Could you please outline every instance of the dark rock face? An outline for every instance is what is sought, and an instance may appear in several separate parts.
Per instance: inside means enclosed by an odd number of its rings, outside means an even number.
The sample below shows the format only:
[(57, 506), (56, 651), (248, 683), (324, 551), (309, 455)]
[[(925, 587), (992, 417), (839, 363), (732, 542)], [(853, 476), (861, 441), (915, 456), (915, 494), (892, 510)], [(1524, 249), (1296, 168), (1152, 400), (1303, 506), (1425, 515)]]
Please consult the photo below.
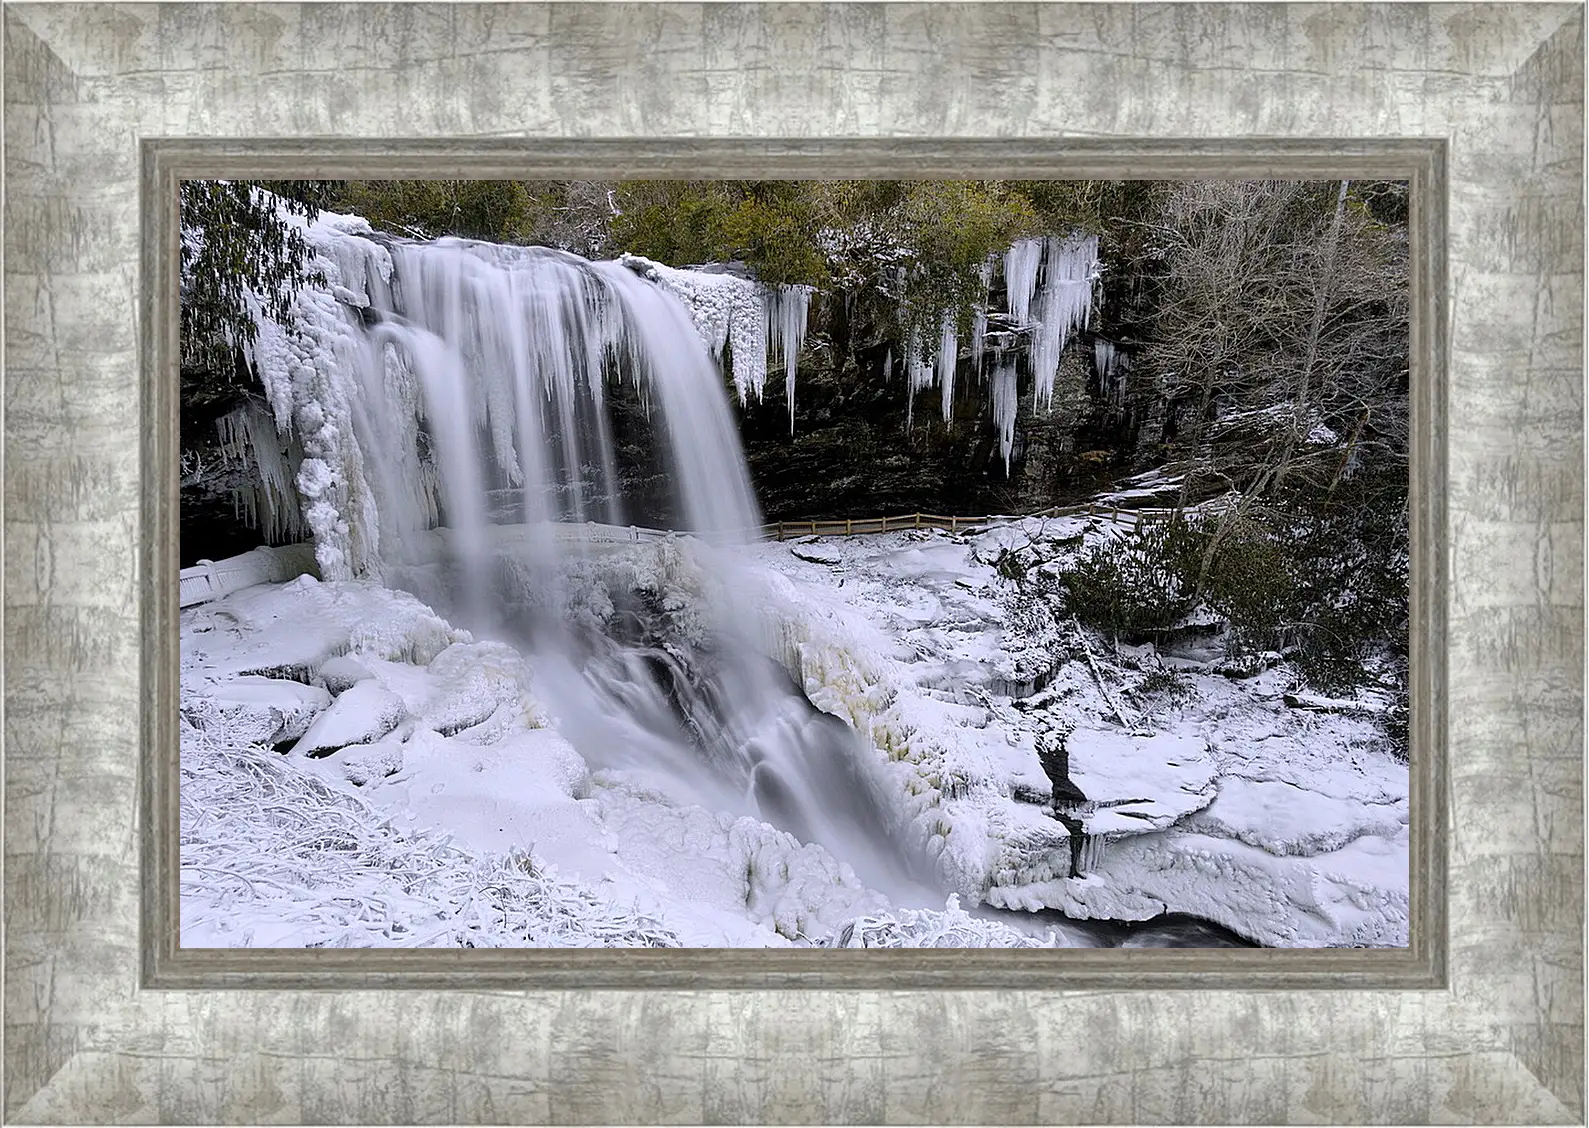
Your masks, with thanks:
[[(968, 340), (961, 346), (951, 422), (943, 419), (940, 388), (921, 389), (909, 404), (903, 345), (895, 339), (895, 310), (872, 294), (817, 293), (796, 380), (793, 435), (781, 370), (770, 373), (764, 400), (734, 407), (755, 491), (767, 521), (872, 517), (921, 512), (960, 516), (1030, 512), (1091, 496), (1122, 475), (1135, 441), (1130, 418), (1110, 409), (1094, 369), (1092, 335), (1081, 334), (1066, 345), (1052, 407), (1035, 405), (1024, 337), (1016, 332), (991, 331), (980, 372), (972, 363)], [(228, 394), (184, 405), (183, 450), (205, 458), (205, 474), (184, 476), (181, 492), (182, 563), (221, 558), (258, 546), (262, 535), (246, 526), (231, 495), (238, 471), (219, 464), (214, 420), (257, 389), (246, 370), (226, 381), (206, 375), (202, 386), (221, 388)], [(608, 396), (624, 522), (656, 527), (672, 527), (682, 516), (657, 454), (665, 435), (630, 379), (611, 379)], [(1010, 464), (1007, 470), (994, 424), (989, 373), (1000, 348), (1015, 360), (1021, 389)]]
[(993, 421), (991, 388), (987, 375), (995, 356), (990, 348), (980, 373), (972, 366), (969, 345), (962, 344), (951, 423), (944, 423), (939, 388), (922, 389), (910, 406), (901, 345), (888, 339), (879, 317), (857, 302), (848, 311), (842, 295), (823, 293), (813, 301), (810, 328), (797, 377), (793, 436), (782, 381), (769, 380), (766, 400), (739, 408), (740, 429), (757, 495), (769, 521), (876, 516), (917, 511), (967, 516), (1028, 512), (1092, 495), (1119, 475), (1127, 463), (1121, 451), (1130, 450), (1128, 420), (1113, 417), (1097, 396), (1090, 337), (1076, 338), (1066, 346), (1053, 407), (1045, 411), (1034, 403), (1024, 341), (1015, 336), (1011, 345), (1022, 385), (1011, 464), (1007, 473)]

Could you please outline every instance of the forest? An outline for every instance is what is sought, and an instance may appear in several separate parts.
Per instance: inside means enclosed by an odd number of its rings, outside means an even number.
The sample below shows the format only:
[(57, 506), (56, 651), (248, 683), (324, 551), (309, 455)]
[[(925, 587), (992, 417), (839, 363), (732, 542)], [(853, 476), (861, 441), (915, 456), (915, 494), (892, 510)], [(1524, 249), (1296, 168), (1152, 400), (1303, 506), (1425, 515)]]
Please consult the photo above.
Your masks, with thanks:
[[(632, 778), (677, 755), (652, 739), (675, 722), (714, 768), (677, 767), (701, 807), (734, 809), (711, 789), (743, 769), (753, 818), (851, 861), (882, 850), (852, 825), (889, 823), (908, 876), (871, 874), (895, 913), (768, 909), (778, 937), (811, 939), (812, 921), (868, 943), (995, 943), (985, 918), (922, 917), (945, 889), (983, 909), (1105, 922), (1124, 943), (1132, 922), (1179, 914), (1261, 944), (1405, 943), (1409, 423), (1409, 185), (1382, 181), (187, 181), (182, 184), (181, 564), (312, 543), (321, 584), (375, 582), (421, 599), (424, 613), (535, 655), (515, 693), (594, 685), (589, 718), (545, 717), (530, 729), (559, 728), (608, 789), (600, 801), (644, 823)], [(752, 525), (766, 534), (735, 557), (779, 596), (738, 614), (773, 625), (758, 649), (803, 704), (800, 770), (775, 777), (761, 730), (734, 713), (728, 644), (696, 620), (730, 575), (672, 538), (594, 558), (544, 544), (511, 563), (501, 537), (540, 518), (657, 535)], [(1298, 933), (1293, 906), (1263, 925), (1201, 891), (1166, 892), (1142, 874), (1179, 865), (1119, 846), (1184, 856), (1218, 841), (1264, 852), (1265, 861), (1218, 862), (1269, 874), (1276, 858), (1330, 858), (1356, 908), (1318, 935)], [(311, 658), (225, 659), (228, 675), (302, 682), (261, 725), (278, 751), (304, 743), (358, 686), (345, 639)], [(426, 739), (462, 739), (417, 706), (387, 703), (393, 724), (291, 754), (350, 762), (334, 786), (406, 780)], [(1270, 801), (1314, 772), (1312, 744), (1341, 747), (1370, 792), (1319, 785), (1293, 827)], [(195, 658), (191, 718), (253, 715)], [(592, 718), (630, 708), (636, 681), (663, 687), (658, 717), (621, 731)], [(588, 638), (549, 644), (543, 606), (593, 617)], [(871, 752), (836, 752), (823, 717), (871, 735)], [(844, 820), (825, 809), (840, 778), (872, 797)], [(184, 646), (208, 632), (225, 599), (185, 613)], [(951, 747), (944, 733), (966, 725), (999, 733), (999, 746)], [(702, 361), (711, 392), (663, 370)], [(1142, 799), (1104, 766), (1137, 763)], [(431, 345), (448, 348), (447, 378), (426, 374)], [(903, 641), (931, 676), (884, 657)], [(882, 536), (831, 536), (842, 522), (875, 524)], [(1255, 738), (1272, 750), (1257, 769), (1245, 750)], [(872, 618), (839, 624), (850, 601)], [(786, 696), (757, 681), (745, 698)], [(381, 605), (394, 623), (421, 611)], [(889, 643), (856, 641), (880, 624)], [(1090, 884), (1114, 865), (1109, 894)]]

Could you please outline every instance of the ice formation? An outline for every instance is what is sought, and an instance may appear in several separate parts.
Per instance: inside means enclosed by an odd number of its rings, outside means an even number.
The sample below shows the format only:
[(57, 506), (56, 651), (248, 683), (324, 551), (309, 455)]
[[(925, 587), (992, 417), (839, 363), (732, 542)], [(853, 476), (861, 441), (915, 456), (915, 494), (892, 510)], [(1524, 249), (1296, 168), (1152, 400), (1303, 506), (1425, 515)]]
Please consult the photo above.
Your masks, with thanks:
[(1097, 337), (1094, 343), (1094, 360), (1101, 393), (1106, 401), (1117, 410), (1124, 408), (1130, 357), (1105, 338)]
[(988, 300), (992, 279), (994, 261), (990, 259), (983, 263), (979, 269), (979, 297), (973, 306), (972, 315), (971, 362), (974, 371), (981, 377), (988, 319)]
[(912, 426), (914, 401), (918, 392), (930, 386), (934, 380), (935, 370), (933, 364), (927, 358), (919, 330), (914, 328), (908, 334), (904, 361), (907, 387), (907, 430)]
[[(383, 564), (404, 559), (419, 534), (444, 521), (464, 569), (478, 568), (487, 543), (486, 492), (493, 487), (517, 491), (528, 529), (559, 521), (621, 521), (603, 384), (617, 377), (635, 382), (661, 418), (688, 528), (728, 536), (746, 536), (760, 522), (710, 350), (730, 344), (741, 391), (759, 390), (765, 379), (767, 315), (759, 286), (731, 276), (676, 271), (639, 261), (596, 264), (562, 252), (447, 240), (427, 244), (378, 240), (361, 219), (325, 214), (302, 228), (325, 283), (299, 289), (288, 325), (278, 325), (255, 306), (259, 330), (252, 357), (283, 440), (297, 440), (304, 455), (294, 479), (324, 578), (380, 574)], [(779, 330), (791, 359), (798, 351), (806, 295), (789, 301)], [(262, 476), (279, 490), (280, 466), (263, 459)]]
[(725, 343), (728, 347), (730, 373), (742, 405), (752, 396), (761, 402), (771, 360), (776, 357), (785, 367), (785, 386), (793, 430), (793, 407), (798, 357), (806, 335), (813, 287), (804, 285), (770, 286), (723, 271), (672, 268), (637, 255), (624, 254), (619, 261), (673, 293), (688, 306), (693, 324), (715, 358), (722, 361)]
[(792, 436), (795, 428), (795, 389), (798, 357), (806, 335), (809, 307), (814, 288), (803, 285), (789, 285), (769, 291), (767, 299), (769, 351), (781, 357), (785, 367), (785, 388)]
[(991, 380), (992, 413), (994, 426), (999, 436), (1001, 455), (1004, 461), (1007, 476), (1010, 469), (1018, 401), (1016, 371), (1013, 359), (1001, 358), (995, 367)]
[(244, 484), (235, 492), (239, 510), (249, 525), (259, 529), (269, 543), (295, 542), (303, 537), (304, 529), (294, 478), (293, 455), (278, 433), (275, 418), (254, 401), (250, 401), (216, 420), (223, 457), (245, 468)]
[(936, 376), (942, 392), (941, 405), (945, 424), (953, 422), (953, 399), (958, 358), (958, 333), (954, 312), (950, 311), (944, 313), (942, 318), (936, 368)]
[(1025, 239), (1015, 242), (1005, 254), (1004, 263), (1007, 309), (1010, 317), (1016, 326), (1029, 324), (1031, 302), (1036, 290), (1038, 274), (1045, 243), (1040, 239)]
[(1045, 408), (1051, 405), (1061, 354), (1070, 335), (1077, 329), (1085, 328), (1090, 317), (1093, 285), (1098, 275), (1097, 236), (1046, 239), (1045, 273), (1041, 292), (1038, 296), (1031, 350), (1031, 361), (1037, 399)]
[[(1066, 238), (1026, 239), (1015, 242), (1003, 257), (1009, 322), (1016, 331), (1026, 334), (1037, 403), (1046, 409), (1051, 406), (1061, 356), (1068, 341), (1077, 330), (1085, 328), (1090, 320), (1094, 285), (1099, 275), (1098, 237), (1076, 234)], [(913, 330), (907, 345), (908, 392), (907, 427), (912, 420), (915, 393), (936, 383), (940, 390), (943, 418), (951, 423), (959, 343), (956, 310), (942, 314), (936, 352), (929, 365), (919, 335)], [(971, 363), (974, 371), (982, 375), (987, 329), (987, 307), (985, 300), (972, 303)], [(991, 262), (979, 268), (984, 294), (991, 283)]]

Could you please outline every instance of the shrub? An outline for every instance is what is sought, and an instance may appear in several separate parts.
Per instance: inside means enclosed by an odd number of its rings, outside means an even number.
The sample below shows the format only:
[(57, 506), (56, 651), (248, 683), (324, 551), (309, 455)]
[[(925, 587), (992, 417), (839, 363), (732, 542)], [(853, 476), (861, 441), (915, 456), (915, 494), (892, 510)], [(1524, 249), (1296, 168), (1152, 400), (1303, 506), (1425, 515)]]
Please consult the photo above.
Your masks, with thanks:
[(1108, 540), (1083, 553), (1063, 575), (1067, 609), (1084, 624), (1109, 633), (1132, 634), (1169, 628), (1184, 619), (1197, 605), (1194, 586), (1197, 534), (1184, 518), (1165, 521), (1143, 521), (1131, 532)]

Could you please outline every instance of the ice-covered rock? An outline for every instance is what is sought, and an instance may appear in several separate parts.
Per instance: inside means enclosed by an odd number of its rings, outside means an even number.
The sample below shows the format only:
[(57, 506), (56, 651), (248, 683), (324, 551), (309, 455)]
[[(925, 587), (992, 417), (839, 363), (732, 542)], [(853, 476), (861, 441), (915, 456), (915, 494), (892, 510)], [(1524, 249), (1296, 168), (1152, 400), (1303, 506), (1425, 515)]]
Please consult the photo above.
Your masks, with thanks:
[(1204, 739), (1184, 734), (1161, 733), (1145, 737), (1096, 729), (1076, 729), (1068, 738), (1070, 779), (1087, 800), (1078, 807), (1078, 815), (1086, 832), (1114, 837), (1161, 829), (1215, 801), (1217, 769)]
[(358, 682), (370, 679), (374, 676), (365, 664), (351, 655), (341, 655), (329, 659), (319, 667), (318, 676), (332, 695), (340, 694)]
[(195, 680), (222, 681), (240, 674), (287, 672), (307, 683), (329, 660), (352, 651), (365, 661), (374, 658), (426, 663), (455, 642), (471, 640), (469, 634), (450, 625), (412, 595), (367, 581), (320, 582), (307, 574), (287, 583), (251, 587), (210, 603), (183, 611), (180, 620), (180, 663), (184, 686)]
[(298, 738), (306, 731), (319, 713), (331, 704), (331, 696), (326, 690), (285, 679), (249, 675), (229, 679), (205, 688), (195, 687), (194, 695), (185, 696), (184, 705), (190, 707), (202, 702), (207, 706), (206, 725), (227, 731), (236, 741), (248, 743), (277, 744)]
[(317, 758), (351, 745), (370, 744), (392, 731), (408, 714), (400, 696), (372, 681), (362, 681), (345, 690), (314, 722), (292, 748), (292, 755)]
[(364, 786), (372, 781), (396, 774), (403, 766), (403, 740), (394, 734), (368, 744), (343, 748), (332, 760), (335, 770), (339, 771), (344, 779), (357, 786)]
[(1232, 838), (1277, 855), (1312, 856), (1337, 850), (1365, 835), (1392, 839), (1407, 829), (1408, 813), (1405, 803), (1394, 800), (1377, 803), (1328, 795), (1289, 783), (1228, 777), (1220, 783), (1219, 795), (1212, 804), (1186, 821), (1184, 828), (1214, 837)]
[[(766, 543), (753, 551), (768, 567), (766, 607), (776, 652), (802, 681), (811, 701), (848, 719), (891, 761), (899, 808), (947, 885), (992, 905), (1018, 910), (1057, 910), (1077, 918), (1143, 920), (1171, 911), (1203, 917), (1262, 943), (1282, 946), (1405, 945), (1408, 938), (1407, 770), (1389, 752), (1368, 708), (1296, 709), (1283, 700), (1291, 670), (1277, 669), (1240, 681), (1200, 672), (1181, 674), (1195, 692), (1142, 718), (1163, 731), (1143, 737), (1110, 726), (1113, 710), (1099, 678), (1111, 679), (1116, 697), (1135, 678), (1105, 653), (1100, 671), (1062, 657), (1042, 691), (1019, 703), (1000, 698), (1017, 638), (995, 629), (998, 549), (1107, 535), (1078, 522), (1030, 520), (975, 536), (969, 551), (936, 537), (917, 542), (905, 534), (835, 542), (839, 559), (819, 569), (795, 559), (788, 544)], [(1076, 837), (1050, 813), (1050, 791), (1037, 755), (1038, 738), (1071, 730), (1067, 742), (1071, 782), (1084, 798), (1061, 803), (1061, 812), (1076, 819)], [(1034, 636), (1038, 649), (1060, 645)]]

